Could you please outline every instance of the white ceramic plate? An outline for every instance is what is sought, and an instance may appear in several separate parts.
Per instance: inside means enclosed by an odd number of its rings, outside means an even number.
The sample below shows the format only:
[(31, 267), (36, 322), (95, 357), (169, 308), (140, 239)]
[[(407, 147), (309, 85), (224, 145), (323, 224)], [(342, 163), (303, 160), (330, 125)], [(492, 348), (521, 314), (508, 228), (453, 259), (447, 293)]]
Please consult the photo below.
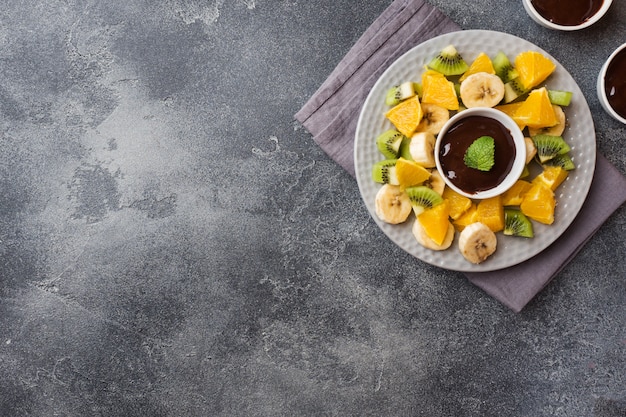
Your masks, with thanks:
[[(577, 215), (588, 193), (593, 176), (596, 158), (596, 140), (593, 120), (587, 103), (581, 90), (566, 69), (545, 51), (530, 42), (506, 33), (481, 30), (467, 30), (447, 34), (434, 38), (415, 47), (403, 55), (385, 71), (370, 92), (364, 104), (357, 124), (354, 153), (356, 177), (362, 197), (373, 219), (388, 237), (404, 250), (425, 262), (447, 269), (467, 272), (472, 271), (486, 271), (502, 269), (530, 259), (552, 244), (567, 228)], [(375, 213), (375, 196), (380, 186), (371, 179), (372, 164), (383, 158), (377, 149), (375, 139), (380, 133), (393, 127), (384, 115), (388, 108), (384, 101), (388, 88), (405, 80), (420, 80), (424, 65), (442, 49), (452, 43), (469, 64), (482, 51), (492, 57), (501, 49), (512, 60), (516, 54), (528, 50), (538, 51), (551, 58), (557, 68), (545, 83), (549, 89), (567, 90), (573, 92), (572, 104), (564, 109), (569, 123), (563, 136), (571, 147), (570, 155), (576, 166), (556, 192), (557, 205), (554, 224), (548, 226), (533, 221), (535, 237), (531, 239), (505, 236), (498, 232), (498, 248), (495, 254), (479, 265), (474, 265), (465, 260), (457, 248), (458, 232), (452, 245), (447, 251), (432, 251), (419, 245), (411, 233), (412, 219), (400, 225), (390, 225), (379, 220)]]

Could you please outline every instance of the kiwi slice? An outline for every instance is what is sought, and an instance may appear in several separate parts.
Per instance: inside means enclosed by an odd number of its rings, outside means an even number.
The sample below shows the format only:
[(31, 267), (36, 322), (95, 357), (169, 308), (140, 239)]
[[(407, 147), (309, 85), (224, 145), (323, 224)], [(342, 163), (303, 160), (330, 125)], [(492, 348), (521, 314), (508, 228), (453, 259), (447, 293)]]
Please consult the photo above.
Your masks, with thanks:
[(418, 214), (426, 209), (434, 207), (443, 202), (442, 196), (432, 189), (423, 185), (407, 187), (405, 191), (409, 198), (416, 214)]
[(570, 147), (561, 136), (556, 136), (540, 134), (532, 137), (534, 143), (537, 150), (537, 156), (539, 159), (540, 163), (544, 163), (549, 160), (559, 155), (565, 154), (570, 151)]
[(413, 82), (413, 86), (416, 96), (417, 94), (420, 99), (422, 97), (423, 89), (423, 85), (419, 82)]
[(410, 152), (410, 148), (411, 138), (404, 136), (403, 136), (398, 153), (398, 157), (400, 157), (404, 158), (408, 160), (413, 160), (413, 159)]
[(382, 154), (388, 159), (393, 159), (398, 157), (399, 149), (403, 139), (405, 136), (401, 133), (394, 129), (391, 129), (386, 131), (379, 135), (376, 139), (376, 143), (377, 147)]
[(565, 170), (570, 171), (575, 169), (575, 165), (572, 159), (569, 154), (565, 153), (566, 154), (560, 154), (546, 161), (543, 165), (554, 166), (559, 166)]
[(397, 175), (396, 177), (395, 166), (398, 159), (387, 159), (374, 163), (372, 170), (372, 177), (375, 182), (379, 183), (398, 184)]
[(395, 85), (393, 86), (387, 90), (385, 101), (386, 105), (390, 106), (394, 106), (400, 103), (401, 101), (400, 94), (399, 85)]
[(525, 88), (521, 83), (518, 78), (513, 78), (504, 84), (505, 89), (504, 102), (508, 103), (512, 102), (529, 92), (529, 89)]
[(461, 56), (453, 45), (449, 45), (442, 49), (437, 56), (436, 56), (428, 63), (428, 67), (445, 75), (445, 76), (460, 75), (467, 71), (469, 67), (465, 60)]
[(555, 90), (548, 90), (548, 96), (551, 103), (555, 105), (561, 106), (565, 106), (565, 107), (570, 105), (573, 93), (569, 91)]
[(532, 223), (520, 210), (511, 208), (505, 208), (504, 210), (505, 224), (503, 232), (505, 235), (512, 236), (516, 236), (530, 238), (534, 236)]
[(495, 56), (492, 61), (493, 66), (496, 73), (501, 79), (505, 84), (518, 76), (518, 72), (511, 63), (507, 55), (503, 52), (499, 51)]
[(416, 95), (415, 83), (410, 81), (406, 81), (399, 85), (395, 85), (388, 90), (385, 99), (385, 103), (390, 106), (394, 106), (407, 99)]

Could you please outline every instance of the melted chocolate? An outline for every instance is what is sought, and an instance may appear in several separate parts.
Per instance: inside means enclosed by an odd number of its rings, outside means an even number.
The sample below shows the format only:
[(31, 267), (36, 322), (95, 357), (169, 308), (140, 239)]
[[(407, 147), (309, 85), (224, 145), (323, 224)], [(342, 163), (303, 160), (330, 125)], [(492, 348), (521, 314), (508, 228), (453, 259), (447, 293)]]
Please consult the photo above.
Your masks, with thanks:
[(577, 26), (589, 20), (602, 6), (604, 0), (531, 0), (532, 4), (539, 14), (549, 21), (556, 24), (564, 26)]
[(626, 49), (622, 49), (619, 53), (617, 53), (608, 65), (605, 77), (605, 92), (611, 107), (621, 116), (626, 118)]
[[(516, 153), (514, 141), (510, 130), (496, 120), (482, 116), (470, 116), (456, 122), (446, 133), (440, 145), (439, 156), (442, 169), (448, 179), (460, 189), (470, 194), (494, 188), (503, 181), (512, 168)], [(473, 142), (481, 136), (490, 136), (494, 138), (495, 148), (495, 163), (490, 171), (482, 171), (467, 167), (464, 162), (464, 156), (467, 149)]]

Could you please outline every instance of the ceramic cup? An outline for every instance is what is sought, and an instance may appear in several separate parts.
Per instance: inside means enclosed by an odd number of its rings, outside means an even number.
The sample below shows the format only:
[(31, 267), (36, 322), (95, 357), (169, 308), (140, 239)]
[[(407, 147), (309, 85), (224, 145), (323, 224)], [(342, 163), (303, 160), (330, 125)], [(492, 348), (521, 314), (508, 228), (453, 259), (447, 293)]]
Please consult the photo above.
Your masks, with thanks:
[[(605, 111), (615, 119), (626, 125), (626, 117), (621, 115), (612, 107), (606, 92), (606, 82), (607, 71), (610, 65), (619, 54), (622, 57), (626, 52), (626, 43), (624, 43), (615, 50), (613, 52), (602, 66), (597, 79), (597, 94), (600, 102)], [(626, 58), (621, 58), (619, 59), (626, 59)]]
[[(528, 14), (534, 21), (540, 25), (550, 29), (564, 31), (573, 31), (586, 28), (592, 25), (602, 18), (606, 13), (611, 5), (612, 0), (604, 0), (600, 8), (592, 17), (577, 25), (567, 26), (554, 23), (541, 15), (532, 3), (532, 0), (522, 0), (524, 8)], [(563, 8), (567, 8), (570, 0), (561, 0), (563, 4)]]
[[(442, 128), (437, 137), (434, 150), (437, 169), (440, 175), (449, 187), (460, 194), (473, 199), (484, 199), (500, 195), (513, 186), (520, 177), (525, 167), (526, 161), (526, 148), (523, 134), (513, 119), (501, 111), (491, 108), (479, 107), (464, 110), (451, 117)], [(503, 125), (505, 129), (509, 131), (513, 139), (515, 150), (515, 154), (511, 169), (504, 179), (495, 187), (473, 193), (466, 192), (455, 185), (449, 177), (449, 173), (444, 170), (441, 161), (441, 153), (442, 143), (446, 143), (446, 135), (449, 129), (458, 122), (470, 116), (479, 116), (493, 119)], [(466, 152), (463, 150), (458, 150), (455, 152)]]

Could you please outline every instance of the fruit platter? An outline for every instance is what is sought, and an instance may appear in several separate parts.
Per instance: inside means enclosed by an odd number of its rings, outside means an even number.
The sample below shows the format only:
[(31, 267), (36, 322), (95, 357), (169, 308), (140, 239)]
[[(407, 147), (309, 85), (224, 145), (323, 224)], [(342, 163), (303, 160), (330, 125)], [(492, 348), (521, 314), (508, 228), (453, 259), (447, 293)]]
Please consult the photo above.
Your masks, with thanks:
[[(591, 185), (595, 166), (596, 148), (593, 120), (584, 96), (567, 70), (548, 53), (535, 45), (512, 35), (493, 31), (469, 30), (439, 36), (414, 47), (387, 68), (369, 93), (358, 120), (354, 152), (356, 177), (363, 200), (374, 221), (393, 242), (422, 261), (447, 269), (471, 272), (498, 270), (529, 260), (555, 242), (569, 226), (580, 210)], [(523, 133), (526, 144), (526, 167), (515, 184), (502, 194), (488, 199), (474, 199), (449, 188), (435, 162), (435, 141), (440, 131), (453, 115), (475, 107), (494, 108), (512, 118)], [(489, 170), (489, 137), (480, 137), (466, 150), (465, 161), (475, 169)]]

